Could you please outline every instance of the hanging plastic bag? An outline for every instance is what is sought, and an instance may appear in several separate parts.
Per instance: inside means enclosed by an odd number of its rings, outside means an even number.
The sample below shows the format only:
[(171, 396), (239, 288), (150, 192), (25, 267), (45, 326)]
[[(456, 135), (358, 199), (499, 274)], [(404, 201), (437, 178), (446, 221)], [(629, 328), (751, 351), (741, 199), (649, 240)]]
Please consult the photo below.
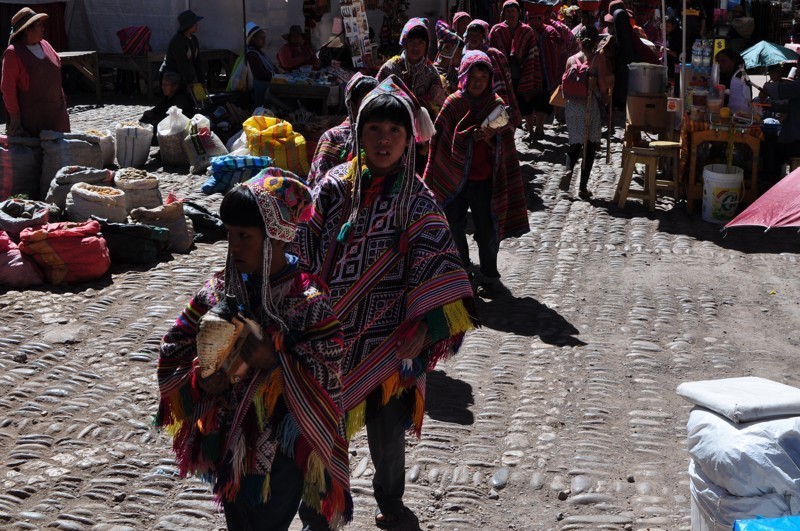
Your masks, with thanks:
[(254, 79), (252, 71), (246, 59), (246, 52), (239, 56), (234, 64), (229, 82), (226, 88), (228, 92), (236, 91), (237, 92), (248, 92), (253, 89), (254, 83)]

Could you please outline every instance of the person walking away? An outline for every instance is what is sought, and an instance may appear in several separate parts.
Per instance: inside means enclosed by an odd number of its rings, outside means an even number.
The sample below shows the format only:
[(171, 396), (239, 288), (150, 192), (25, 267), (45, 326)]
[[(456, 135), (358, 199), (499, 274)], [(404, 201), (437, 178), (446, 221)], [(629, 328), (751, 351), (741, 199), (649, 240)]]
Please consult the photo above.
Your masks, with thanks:
[(544, 126), (549, 117), (553, 112), (553, 108), (549, 102), (550, 96), (559, 83), (560, 77), (564, 69), (561, 60), (561, 52), (562, 44), (560, 35), (553, 27), (544, 22), (549, 19), (550, 6), (545, 4), (532, 4), (536, 7), (530, 23), (537, 43), (534, 55), (534, 74), (536, 79), (533, 99), (535, 138), (539, 140), (544, 138)]
[[(349, 487), (349, 463), (341, 398), (340, 364), (344, 353), (341, 327), (322, 282), (299, 269), (297, 257), (286, 250), (299, 222), (310, 215), (311, 191), (291, 173), (272, 167), (228, 192), (220, 205), (220, 216), (228, 231), (228, 254), (225, 269), (214, 274), (191, 301), (162, 340), (157, 371), (160, 401), (155, 423), (173, 436), (173, 447), (181, 475), (196, 475), (211, 482), (215, 499), (223, 506), (228, 529), (259, 529), (288, 530), (302, 500), (334, 529), (351, 520), (353, 508)], [(212, 355), (221, 333), (207, 321), (230, 311), (242, 313), (254, 321), (239, 354), (245, 365), (233, 378), (223, 367), (204, 375), (209, 360), (203, 357), (210, 347)]]
[(514, 137), (514, 127), (509, 123), (498, 128), (483, 124), (486, 119), (504, 107), (504, 101), (494, 93), (492, 81), (494, 67), (489, 57), (483, 51), (467, 51), (462, 60), (459, 72), (459, 91), (448, 97), (435, 123), (436, 133), (432, 140), (431, 151), (423, 179), (443, 208), (464, 267), (472, 269), (465, 229), (467, 210), (471, 211), (480, 258), (478, 295), (489, 298), (495, 295), (500, 276), (497, 266), (498, 245), (502, 239), (519, 236), (529, 231), (525, 193)]
[(353, 150), (355, 142), (355, 126), (357, 114), (362, 99), (379, 84), (374, 77), (362, 75), (359, 71), (348, 82), (345, 88), (345, 106), (347, 110), (347, 118), (340, 124), (324, 132), (318, 141), (312, 161), (307, 180), (309, 186), (314, 187), (324, 177), (328, 170), (344, 162), (350, 161), (354, 156)]
[(38, 13), (26, 7), (19, 10), (12, 18), (9, 45), (3, 54), (2, 65), (2, 79), (0, 86), (3, 96), (3, 101), (8, 117), (6, 133), (10, 136), (38, 136), (42, 130), (51, 130), (59, 132), (70, 132), (70, 125), (62, 83), (60, 58), (55, 50), (44, 38), (44, 21), (48, 18), (48, 14)]
[[(581, 28), (578, 36), (581, 50), (568, 59), (562, 82), (562, 88), (566, 101), (565, 110), (569, 141), (569, 146), (566, 156), (566, 171), (560, 182), (560, 190), (568, 192), (573, 176), (574, 167), (583, 150), (586, 159), (582, 162), (578, 196), (586, 201), (593, 196), (588, 189), (588, 182), (600, 141), (602, 120), (600, 104), (607, 105), (609, 98), (608, 91), (606, 61), (598, 55), (596, 49), (599, 38), (598, 30), (592, 26)], [(590, 90), (590, 82), (595, 82), (598, 90)]]
[(196, 35), (198, 28), (198, 24), (204, 17), (196, 15), (192, 10), (185, 10), (178, 15), (178, 31), (171, 39), (163, 62), (159, 70), (162, 75), (166, 72), (177, 72), (181, 79), (181, 90), (189, 89), (193, 84), (198, 83), (204, 84), (206, 80), (202, 64), (200, 60), (200, 49), (199, 40)]
[[(465, 333), (477, 325), (472, 288), (450, 234), (444, 214), (415, 172), (414, 142), (428, 141), (434, 126), (409, 89), (397, 76), (389, 77), (363, 99), (356, 125), (355, 159), (331, 169), (315, 189), (314, 216), (299, 228), (296, 243), (304, 270), (321, 278), (330, 288), (334, 312), (342, 322), (346, 355), (343, 365), (343, 406), (347, 412), (348, 437), (366, 425), (369, 448), (375, 471), (372, 482), (378, 507), (374, 523), (381, 529), (413, 524), (418, 520), (403, 503), (405, 480), (405, 430), (420, 436), (423, 421), (426, 375), (441, 359), (454, 355)], [(301, 519), (309, 527), (308, 512), (301, 508)]]

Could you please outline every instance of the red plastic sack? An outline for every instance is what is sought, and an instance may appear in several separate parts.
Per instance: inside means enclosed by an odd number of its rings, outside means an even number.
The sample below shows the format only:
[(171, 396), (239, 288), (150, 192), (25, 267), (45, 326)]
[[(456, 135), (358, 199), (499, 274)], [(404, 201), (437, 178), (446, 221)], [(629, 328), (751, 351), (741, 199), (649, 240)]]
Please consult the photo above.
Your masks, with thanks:
[(82, 282), (96, 279), (104, 275), (110, 267), (110, 256), (105, 240), (99, 235), (101, 225), (95, 220), (79, 223), (65, 222), (47, 224), (41, 227), (24, 229), (21, 234), (20, 250), (34, 259), (42, 269), (48, 282), (54, 284)]
[(32, 286), (39, 285), (44, 283), (44, 278), (42, 273), (34, 261), (22, 254), (16, 245), (5, 231), (0, 231), (0, 285), (19, 289), (23, 289)]

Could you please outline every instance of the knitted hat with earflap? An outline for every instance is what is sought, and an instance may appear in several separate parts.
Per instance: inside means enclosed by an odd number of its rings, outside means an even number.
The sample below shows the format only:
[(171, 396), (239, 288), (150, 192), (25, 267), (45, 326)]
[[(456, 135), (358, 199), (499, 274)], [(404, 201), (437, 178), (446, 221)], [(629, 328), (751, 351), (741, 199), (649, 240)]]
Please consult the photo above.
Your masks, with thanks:
[(458, 89), (465, 92), (467, 86), (470, 70), (473, 66), (480, 64), (484, 65), (489, 70), (489, 88), (492, 84), (493, 66), (489, 57), (483, 51), (477, 50), (469, 50), (462, 56), (462, 60), (459, 67), (458, 78)]
[[(313, 202), (310, 188), (299, 178), (290, 172), (274, 167), (263, 169), (259, 174), (238, 186), (245, 188), (255, 197), (263, 220), (266, 235), (263, 246), (262, 307), (265, 314), (285, 331), (287, 327), (278, 314), (276, 302), (272, 292), (269, 276), (272, 259), (271, 239), (289, 243), (294, 240), (298, 223), (309, 220), (313, 214)], [(232, 255), (229, 251), (226, 269), (226, 286), (236, 295), (237, 301), (247, 307), (249, 302), (244, 289), (241, 276), (236, 269)]]
[(353, 146), (355, 141), (356, 133), (355, 127), (358, 110), (354, 105), (353, 96), (357, 89), (361, 91), (360, 87), (363, 86), (373, 89), (378, 85), (378, 81), (373, 77), (357, 72), (348, 82), (345, 87), (344, 100), (348, 118), (350, 122), (350, 137), (345, 146), (341, 147), (344, 153), (353, 153)]
[(463, 40), (467, 41), (468, 34), (471, 30), (475, 30), (482, 31), (483, 35), (482, 50), (486, 50), (490, 45), (489, 36), (490, 30), (490, 26), (486, 21), (479, 19), (473, 19), (468, 25), (463, 36)]
[[(384, 80), (362, 100), (356, 125), (357, 133), (362, 130), (361, 123), (363, 111), (372, 100), (383, 95), (388, 95), (397, 99), (407, 111), (412, 125), (412, 137), (414, 141), (409, 143), (403, 156), (404, 167), (400, 176), (402, 180), (396, 205), (395, 220), (396, 239), (395, 247), (398, 252), (403, 253), (407, 250), (408, 240), (406, 229), (410, 201), (415, 179), (415, 159), (416, 151), (415, 142), (421, 143), (428, 142), (435, 132), (434, 125), (426, 109), (422, 107), (417, 99), (400, 78), (393, 74)], [(347, 220), (343, 225), (337, 238), (339, 242), (349, 241), (351, 228), (355, 221), (361, 206), (363, 165), (366, 163), (361, 152), (361, 140), (357, 134), (354, 149), (357, 156), (354, 161), (356, 174), (352, 190), (351, 210), (348, 214)]]

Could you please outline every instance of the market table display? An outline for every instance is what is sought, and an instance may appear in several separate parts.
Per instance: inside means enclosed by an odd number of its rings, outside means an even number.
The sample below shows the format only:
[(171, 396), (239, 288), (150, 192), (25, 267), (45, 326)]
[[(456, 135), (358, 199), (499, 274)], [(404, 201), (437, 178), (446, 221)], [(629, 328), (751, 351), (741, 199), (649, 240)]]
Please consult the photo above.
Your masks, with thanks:
[(98, 102), (101, 101), (101, 81), (99, 72), (98, 55), (96, 51), (70, 51), (66, 52), (57, 52), (63, 68), (64, 65), (71, 65), (94, 85), (96, 95)]
[(299, 100), (313, 100), (319, 102), (321, 115), (328, 115), (328, 107), (335, 107), (337, 110), (343, 106), (344, 85), (355, 73), (339, 68), (330, 67), (319, 70), (315, 70), (310, 67), (305, 67), (283, 74), (276, 74), (271, 80), (269, 90), (270, 96), (293, 103)]

